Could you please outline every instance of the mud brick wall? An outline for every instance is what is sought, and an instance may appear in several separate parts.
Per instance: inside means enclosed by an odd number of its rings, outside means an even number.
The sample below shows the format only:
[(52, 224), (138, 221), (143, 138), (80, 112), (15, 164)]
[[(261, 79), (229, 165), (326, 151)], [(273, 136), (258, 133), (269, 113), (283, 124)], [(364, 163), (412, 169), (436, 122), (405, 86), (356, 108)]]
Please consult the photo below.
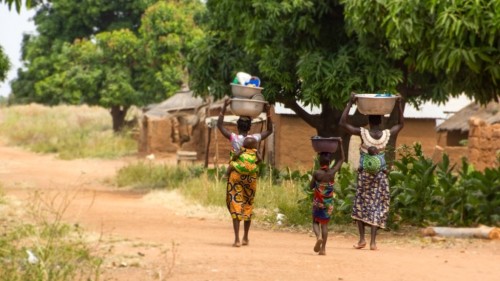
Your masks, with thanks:
[(151, 118), (146, 116), (142, 121), (139, 139), (139, 153), (143, 154), (158, 153), (170, 153), (178, 151), (178, 145), (172, 142), (171, 134), (172, 130), (172, 123), (170, 119), (155, 118)]
[(469, 128), (468, 150), (469, 160), (477, 170), (483, 170), (487, 167), (494, 167), (499, 164), (497, 161), (497, 153), (500, 153), (500, 124), (495, 124), (489, 125), (482, 119), (473, 117), (469, 121)]

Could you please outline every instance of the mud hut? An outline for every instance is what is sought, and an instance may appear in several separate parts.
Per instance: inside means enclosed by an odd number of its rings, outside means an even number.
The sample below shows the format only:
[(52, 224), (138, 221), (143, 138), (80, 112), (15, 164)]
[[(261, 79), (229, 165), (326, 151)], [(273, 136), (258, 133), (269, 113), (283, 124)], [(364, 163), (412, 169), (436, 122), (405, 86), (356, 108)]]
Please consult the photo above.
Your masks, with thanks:
[(468, 157), (468, 160), (480, 169), (498, 164), (497, 161), (498, 153), (500, 153), (500, 104), (496, 102), (491, 102), (484, 106), (474, 103), (470, 104), (445, 121), (437, 127), (438, 136), (437, 143), (437, 148), (433, 159), (438, 161), (443, 153), (447, 153), (453, 163), (459, 163), (461, 158), (464, 156)]
[(197, 133), (197, 128), (200, 124), (200, 120), (204, 120), (204, 114), (203, 107), (207, 104), (202, 98), (193, 96), (193, 92), (186, 87), (182, 87), (184, 88), (168, 99), (158, 104), (151, 105), (145, 108), (140, 125), (139, 144), (139, 152), (142, 154), (149, 154), (174, 153), (181, 149), (197, 151), (197, 143), (203, 143), (202, 134)]

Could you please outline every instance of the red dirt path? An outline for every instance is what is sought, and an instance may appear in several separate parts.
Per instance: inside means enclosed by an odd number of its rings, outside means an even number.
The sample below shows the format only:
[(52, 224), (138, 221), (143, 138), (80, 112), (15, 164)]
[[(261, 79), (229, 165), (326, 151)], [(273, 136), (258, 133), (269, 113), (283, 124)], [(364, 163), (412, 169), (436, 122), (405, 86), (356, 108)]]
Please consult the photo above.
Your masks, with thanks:
[(314, 238), (309, 234), (267, 230), (257, 225), (251, 229), (250, 246), (238, 248), (231, 247), (232, 231), (230, 220), (227, 214), (208, 211), (199, 206), (185, 204), (182, 198), (174, 193), (156, 192), (150, 194), (117, 189), (107, 184), (120, 167), (136, 159), (106, 160), (84, 160), (66, 161), (56, 159), (52, 156), (34, 154), (20, 149), (0, 145), (0, 182), (11, 202), (24, 202), (34, 190), (44, 190), (46, 194), (57, 194), (71, 197), (71, 203), (64, 216), (68, 222), (77, 223), (90, 233), (103, 235), (102, 247), (110, 248), (106, 256), (104, 280), (254, 280), (258, 281), (277, 280), (291, 281), (296, 280), (399, 280), (476, 280), (487, 281), (500, 280), (500, 241), (449, 239), (445, 241), (432, 243), (430, 239), (394, 235), (386, 232), (381, 232), (378, 251), (352, 249), (352, 244), (357, 241), (355, 235), (331, 232), (327, 247), (327, 256), (319, 256), (313, 252)]

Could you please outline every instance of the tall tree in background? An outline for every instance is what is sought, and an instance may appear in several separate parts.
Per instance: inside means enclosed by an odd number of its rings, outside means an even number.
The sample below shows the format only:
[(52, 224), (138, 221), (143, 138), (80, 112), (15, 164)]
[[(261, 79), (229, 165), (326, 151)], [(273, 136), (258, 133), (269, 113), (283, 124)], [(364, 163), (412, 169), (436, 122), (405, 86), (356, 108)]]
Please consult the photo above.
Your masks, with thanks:
[(130, 1), (126, 0), (112, 1), (99, 0), (93, 1), (52, 0), (35, 6), (37, 10), (34, 19), (38, 35), (25, 35), (22, 44), (22, 58), (25, 68), (18, 70), (17, 80), (12, 83), (12, 102), (44, 102), (40, 99), (41, 93), (36, 94), (35, 84), (53, 74), (55, 70), (56, 60), (61, 51), (64, 43), (71, 43), (76, 39), (90, 39), (100, 32), (109, 31), (125, 28), (137, 32), (141, 16), (145, 10), (155, 0), (138, 0)]
[[(184, 58), (192, 46), (192, 41), (201, 35), (201, 30), (196, 27), (193, 17), (203, 9), (203, 5), (197, 0), (175, 1), (160, 1), (145, 10), (141, 21), (136, 22), (130, 19), (139, 18), (140, 9), (134, 10), (127, 15), (115, 6), (115, 1), (102, 1), (102, 3), (113, 2), (112, 8), (118, 9), (108, 13), (121, 15), (114, 20), (93, 5), (81, 10), (79, 5), (72, 2), (58, 0), (60, 11), (51, 6), (53, 15), (47, 14), (37, 26), (39, 30), (45, 30), (39, 37), (27, 38), (29, 42), (24, 45), (28, 63), (28, 70), (19, 72), (19, 78), (13, 85), (14, 100), (18, 102), (32, 101), (47, 104), (56, 104), (61, 103), (98, 105), (109, 108), (113, 119), (113, 129), (118, 132), (123, 128), (125, 115), (130, 105), (142, 105), (163, 100), (177, 90), (186, 78)], [(140, 1), (120, 1), (123, 6), (136, 7)], [(88, 12), (93, 20), (87, 19), (91, 24), (94, 20), (102, 25), (89, 28), (93, 25), (84, 22)], [(67, 28), (61, 25), (63, 17), (69, 21)], [(91, 37), (82, 35), (92, 31)], [(82, 38), (72, 42), (71, 38)], [(48, 45), (52, 48), (47, 52)], [(53, 30), (52, 25), (58, 26)]]
[[(498, 52), (498, 1), (402, 1), (396, 0), (374, 1), (340, 1), (336, 0), (322, 1), (299, 0), (288, 2), (273, 0), (258, 0), (250, 2), (223, 0), (208, 0), (207, 7), (209, 21), (205, 37), (191, 57), (191, 86), (198, 92), (222, 96), (229, 93), (229, 84), (237, 71), (243, 70), (261, 77), (266, 98), (272, 102), (282, 102), (323, 136), (347, 136), (338, 126), (341, 111), (352, 92), (374, 92), (382, 90), (401, 94), (410, 101), (428, 100), (442, 101), (463, 91), (468, 95), (484, 102), (498, 97)], [(441, 52), (465, 53), (469, 54), (481, 48), (488, 50), (486, 59), (475, 56), (466, 61)], [(425, 44), (445, 43), (454, 33), (460, 38), (468, 40), (468, 44), (456, 45), (450, 43), (449, 48), (439, 49)], [(454, 6), (466, 5), (462, 10), (475, 9), (472, 13), (453, 13), (454, 25), (440, 22)], [(310, 115), (299, 105), (298, 100), (306, 105), (319, 105), (323, 111), (318, 115)], [(472, 73), (483, 73), (487, 68), (489, 73), (482, 75), (481, 83), (467, 83), (465, 76)], [(394, 122), (398, 116), (395, 110), (387, 122)], [(367, 121), (362, 118), (353, 118), (358, 126)], [(488, 40), (479, 40), (483, 33), (491, 34)], [(408, 12), (398, 14), (397, 7), (402, 7)], [(432, 59), (440, 58), (440, 62), (433, 64)], [(395, 135), (390, 142), (395, 144)], [(396, 28), (405, 28), (404, 32)], [(460, 41), (454, 38), (453, 43)]]
[(10, 66), (10, 62), (7, 56), (3, 51), (3, 49), (1, 45), (0, 47), (0, 82), (2, 82), (7, 78), (7, 74), (9, 70)]
[[(7, 78), (7, 74), (9, 70), (10, 66), (10, 62), (7, 55), (5, 54), (3, 49), (1, 45), (0, 47), (0, 82), (2, 82)], [(0, 3), (5, 3), (8, 5), (9, 9), (12, 9), (12, 5), (15, 5), (15, 7), (18, 13), (21, 11), (22, 1), (23, 0), (0, 0)], [(26, 0), (25, 3), (27, 8), (31, 7), (32, 3), (32, 1), (30, 0)]]

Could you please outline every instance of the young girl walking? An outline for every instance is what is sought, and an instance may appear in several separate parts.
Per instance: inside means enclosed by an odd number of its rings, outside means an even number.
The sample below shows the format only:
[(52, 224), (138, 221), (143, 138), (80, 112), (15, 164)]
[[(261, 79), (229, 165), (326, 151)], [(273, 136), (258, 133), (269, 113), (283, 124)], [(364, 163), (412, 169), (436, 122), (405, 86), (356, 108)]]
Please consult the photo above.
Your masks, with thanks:
[(336, 173), (340, 170), (342, 164), (345, 158), (341, 139), (339, 139), (339, 146), (341, 150), (341, 159), (339, 159), (331, 169), (330, 166), (332, 154), (327, 152), (323, 152), (319, 153), (319, 159), (320, 169), (315, 171), (311, 181), (310, 186), (314, 191), (312, 212), (313, 222), (313, 230), (317, 239), (314, 247), (314, 251), (319, 253), (319, 255), (326, 255), (326, 244), (328, 237), (328, 225), (333, 209), (334, 181)]

